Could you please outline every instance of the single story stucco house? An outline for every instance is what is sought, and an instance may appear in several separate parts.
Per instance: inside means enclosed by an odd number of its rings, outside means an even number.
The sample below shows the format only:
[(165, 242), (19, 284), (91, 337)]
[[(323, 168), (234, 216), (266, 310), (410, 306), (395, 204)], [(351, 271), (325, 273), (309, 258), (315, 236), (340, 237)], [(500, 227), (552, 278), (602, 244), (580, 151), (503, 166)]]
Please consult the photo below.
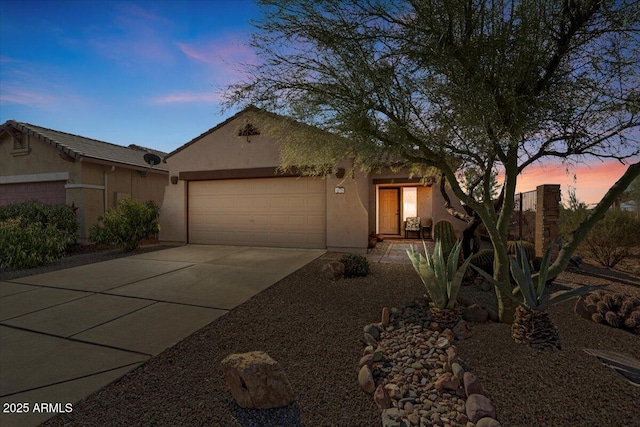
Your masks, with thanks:
[[(250, 122), (251, 113), (262, 110), (250, 106), (165, 156), (170, 177), (160, 215), (160, 241), (187, 243), (264, 246), (303, 248), (325, 248), (330, 251), (365, 253), (370, 232), (374, 232), (389, 236), (404, 237), (404, 218), (417, 216), (435, 223), (443, 218), (451, 221), (457, 231), (461, 231), (465, 224), (449, 215), (444, 208), (444, 200), (438, 189), (421, 183), (419, 178), (410, 178), (407, 171), (393, 172), (344, 174), (350, 164), (346, 161), (338, 173), (322, 177), (308, 177), (294, 171), (283, 173), (278, 168), (281, 163), (278, 141), (259, 132), (259, 127)], [(452, 197), (452, 202), (459, 207), (459, 201)]]
[(16, 121), (10, 120), (0, 126), (0, 206), (31, 200), (54, 204), (65, 204), (75, 207), (80, 226), (79, 241), (85, 241), (89, 228), (109, 208), (115, 206), (120, 199), (129, 197), (141, 201), (152, 200), (161, 206), (165, 187), (168, 183), (168, 167), (163, 162), (152, 167), (145, 162), (144, 155), (150, 152), (162, 158), (166, 153), (134, 145), (126, 147)]

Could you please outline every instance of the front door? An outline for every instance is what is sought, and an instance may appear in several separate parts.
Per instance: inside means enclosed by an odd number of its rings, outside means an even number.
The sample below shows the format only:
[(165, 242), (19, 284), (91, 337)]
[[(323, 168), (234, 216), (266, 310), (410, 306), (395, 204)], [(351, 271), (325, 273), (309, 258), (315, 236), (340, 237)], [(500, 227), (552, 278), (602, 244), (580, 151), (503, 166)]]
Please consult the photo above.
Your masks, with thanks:
[(399, 221), (400, 217), (399, 192), (400, 188), (381, 188), (379, 191), (379, 230), (380, 234), (387, 234), (396, 235), (400, 234), (400, 225)]

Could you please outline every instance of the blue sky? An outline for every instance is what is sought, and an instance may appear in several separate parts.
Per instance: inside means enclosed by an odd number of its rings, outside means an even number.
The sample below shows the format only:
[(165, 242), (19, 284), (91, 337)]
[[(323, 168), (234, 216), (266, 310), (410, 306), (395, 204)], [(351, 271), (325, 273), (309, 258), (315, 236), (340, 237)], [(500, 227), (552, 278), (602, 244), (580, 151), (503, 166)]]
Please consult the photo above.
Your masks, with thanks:
[(169, 152), (214, 126), (236, 111), (221, 111), (220, 98), (222, 88), (239, 78), (238, 63), (256, 61), (253, 53), (246, 45), (251, 29), (248, 21), (259, 17), (259, 11), (254, 2), (245, 0), (162, 0), (148, 1), (0, 0), (0, 124), (11, 119), (123, 145), (134, 143)]
[[(261, 16), (253, 0), (154, 0), (150, 1), (84, 0), (0, 0), (0, 124), (11, 119), (123, 145), (136, 144), (170, 152), (224, 120), (237, 111), (222, 111), (220, 100), (225, 86), (241, 79), (238, 63), (256, 63), (256, 57), (246, 43), (252, 28), (248, 22)], [(596, 203), (627, 168), (610, 160), (590, 164), (579, 170), (577, 183), (561, 164), (538, 165), (530, 168), (520, 177), (518, 191), (527, 191), (542, 183), (560, 183), (565, 193), (568, 186), (576, 186), (579, 198), (588, 203)]]

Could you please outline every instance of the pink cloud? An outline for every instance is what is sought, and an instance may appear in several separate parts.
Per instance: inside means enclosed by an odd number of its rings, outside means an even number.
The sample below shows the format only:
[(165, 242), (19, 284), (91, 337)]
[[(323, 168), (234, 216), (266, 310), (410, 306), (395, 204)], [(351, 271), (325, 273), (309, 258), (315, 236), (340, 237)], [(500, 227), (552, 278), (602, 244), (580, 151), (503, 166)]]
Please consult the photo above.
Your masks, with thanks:
[(50, 106), (56, 103), (56, 98), (40, 91), (34, 91), (12, 87), (0, 86), (0, 104), (17, 104), (31, 106)]
[(217, 68), (219, 67), (228, 71), (233, 70), (241, 63), (255, 63), (256, 59), (255, 54), (251, 48), (245, 45), (237, 38), (226, 38), (202, 44), (202, 43), (194, 45), (190, 44), (182, 43), (177, 44), (182, 53), (194, 60), (205, 63)]
[(528, 167), (518, 178), (517, 192), (533, 190), (536, 186), (544, 184), (560, 184), (563, 198), (565, 201), (567, 196), (569, 187), (575, 188), (577, 198), (584, 203), (593, 204), (599, 202), (609, 189), (624, 173), (628, 166), (614, 160), (600, 161), (573, 166), (569, 166), (556, 163), (539, 164)]
[(209, 92), (205, 93), (187, 92), (179, 92), (156, 97), (157, 98), (152, 99), (152, 103), (161, 105), (165, 104), (188, 103), (219, 103), (222, 99), (221, 94)]

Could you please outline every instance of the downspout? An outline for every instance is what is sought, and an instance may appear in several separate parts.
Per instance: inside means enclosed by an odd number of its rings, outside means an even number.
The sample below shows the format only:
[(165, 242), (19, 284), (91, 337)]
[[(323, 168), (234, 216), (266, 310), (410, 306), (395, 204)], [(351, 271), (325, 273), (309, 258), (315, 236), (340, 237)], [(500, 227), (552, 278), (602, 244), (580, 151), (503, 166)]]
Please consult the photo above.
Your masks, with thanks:
[(107, 210), (108, 200), (108, 179), (107, 175), (115, 171), (115, 166), (112, 166), (111, 169), (104, 172), (104, 180), (103, 178), (104, 188), (103, 192), (104, 198), (104, 212), (105, 214)]

